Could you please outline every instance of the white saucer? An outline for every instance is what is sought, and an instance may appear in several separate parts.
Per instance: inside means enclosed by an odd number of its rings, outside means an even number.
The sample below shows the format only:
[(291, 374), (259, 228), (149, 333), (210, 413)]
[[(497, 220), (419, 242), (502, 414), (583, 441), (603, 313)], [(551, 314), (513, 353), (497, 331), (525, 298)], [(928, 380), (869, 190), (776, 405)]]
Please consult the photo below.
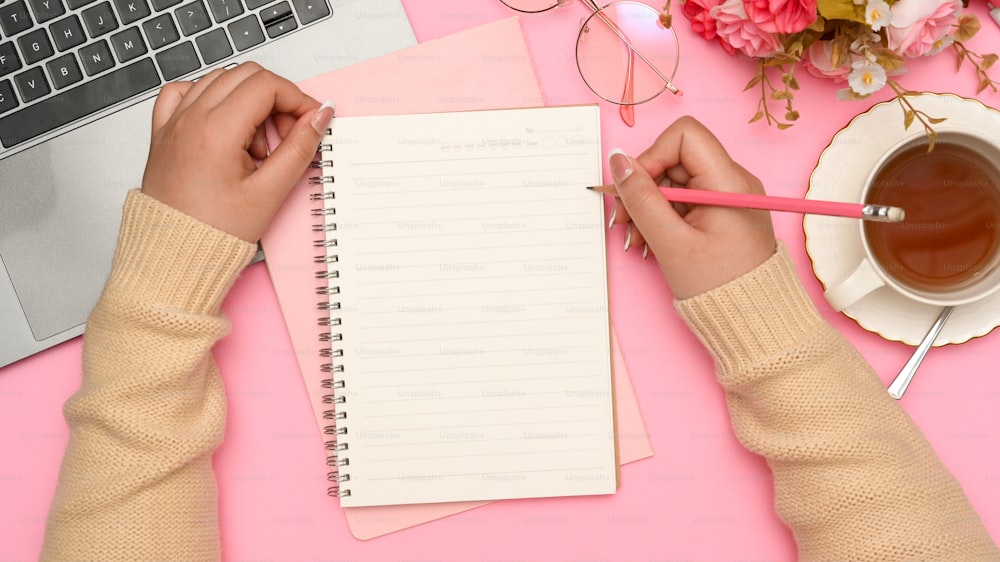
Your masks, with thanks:
[[(896, 99), (880, 103), (856, 117), (836, 135), (822, 153), (810, 178), (810, 187), (805, 197), (809, 199), (857, 202), (865, 180), (881, 155), (905, 138), (924, 135), (923, 127), (916, 120), (907, 131), (903, 126), (903, 111)], [(940, 308), (907, 299), (889, 288), (882, 286), (843, 311), (863, 328), (890, 340), (917, 346), (940, 312)], [(863, 250), (858, 219), (805, 215), (803, 222), (806, 248), (816, 276), (825, 288), (844, 280), (862, 260)], [(980, 132), (981, 137), (992, 138), (1000, 135), (1000, 111), (985, 106), (979, 101), (948, 94), (926, 94), (909, 98), (914, 107), (932, 117), (945, 117), (945, 121), (933, 126), (938, 133), (949, 130)], [(958, 344), (984, 335), (1000, 325), (1000, 291), (980, 301), (957, 307), (936, 340), (935, 345)]]

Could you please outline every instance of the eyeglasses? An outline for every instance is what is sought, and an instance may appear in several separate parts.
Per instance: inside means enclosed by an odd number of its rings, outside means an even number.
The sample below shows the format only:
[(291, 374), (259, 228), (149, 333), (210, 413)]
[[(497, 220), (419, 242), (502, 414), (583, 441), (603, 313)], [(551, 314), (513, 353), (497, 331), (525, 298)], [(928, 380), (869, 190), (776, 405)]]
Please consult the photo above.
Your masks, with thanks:
[[(680, 95), (680, 91), (673, 83), (679, 60), (679, 44), (675, 33), (661, 22), (661, 12), (641, 2), (617, 1), (601, 7), (593, 0), (580, 0), (593, 12), (582, 24), (577, 37), (576, 60), (579, 72), (585, 84), (600, 98), (619, 105), (621, 118), (629, 127), (634, 125), (634, 106), (652, 100), (665, 91)], [(507, 6), (522, 13), (539, 13), (570, 4), (573, 0), (499, 0)]]

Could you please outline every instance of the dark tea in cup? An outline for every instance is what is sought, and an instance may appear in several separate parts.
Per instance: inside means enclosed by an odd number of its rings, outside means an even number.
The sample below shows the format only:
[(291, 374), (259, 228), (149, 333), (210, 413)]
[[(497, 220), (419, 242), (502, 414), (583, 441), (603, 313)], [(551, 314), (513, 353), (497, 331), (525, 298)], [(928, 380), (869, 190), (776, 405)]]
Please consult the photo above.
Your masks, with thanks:
[(865, 222), (863, 229), (871, 254), (885, 273), (901, 284), (914, 290), (933, 294), (959, 291), (974, 285), (997, 269), (1000, 258), (1000, 164), (986, 155), (992, 148), (980, 139), (957, 133), (942, 133), (930, 153), (925, 138), (906, 144), (891, 154), (871, 176), (865, 203), (898, 206), (906, 210), (905, 221), (900, 223)]

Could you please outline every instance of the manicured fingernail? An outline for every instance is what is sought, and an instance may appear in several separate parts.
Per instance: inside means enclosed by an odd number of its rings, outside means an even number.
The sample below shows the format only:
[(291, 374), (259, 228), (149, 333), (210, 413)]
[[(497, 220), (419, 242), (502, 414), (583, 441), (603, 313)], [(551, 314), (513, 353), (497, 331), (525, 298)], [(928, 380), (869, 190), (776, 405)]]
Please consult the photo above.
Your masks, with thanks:
[(324, 134), (329, 125), (329, 121), (333, 117), (335, 110), (335, 103), (329, 100), (327, 100), (318, 108), (311, 121), (311, 126), (317, 133)]
[(615, 206), (614, 206), (610, 215), (609, 223), (608, 224), (608, 229), (609, 231), (613, 228), (616, 216), (617, 209), (617, 205)]
[(626, 252), (628, 251), (630, 247), (631, 237), (631, 228), (628, 228), (626, 232), (624, 243), (624, 251)]
[(632, 160), (620, 149), (615, 148), (609, 152), (608, 159), (609, 167), (611, 175), (617, 185), (619, 185), (633, 173)]
[(648, 244), (644, 242), (643, 248), (642, 257), (645, 261), (646, 260), (648, 256)]

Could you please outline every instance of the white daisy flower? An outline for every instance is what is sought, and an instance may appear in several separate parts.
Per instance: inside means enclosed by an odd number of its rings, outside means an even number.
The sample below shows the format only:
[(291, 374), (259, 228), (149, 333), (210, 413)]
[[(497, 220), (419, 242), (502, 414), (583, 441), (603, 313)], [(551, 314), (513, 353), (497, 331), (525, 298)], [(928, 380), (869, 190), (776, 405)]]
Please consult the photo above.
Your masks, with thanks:
[(868, 0), (866, 6), (865, 14), (866, 22), (875, 33), (891, 22), (891, 9), (887, 2), (883, 0)]
[(867, 96), (881, 89), (886, 83), (886, 73), (883, 67), (876, 63), (865, 60), (856, 62), (851, 65), (853, 69), (848, 76), (848, 82), (852, 91), (861, 96)]

